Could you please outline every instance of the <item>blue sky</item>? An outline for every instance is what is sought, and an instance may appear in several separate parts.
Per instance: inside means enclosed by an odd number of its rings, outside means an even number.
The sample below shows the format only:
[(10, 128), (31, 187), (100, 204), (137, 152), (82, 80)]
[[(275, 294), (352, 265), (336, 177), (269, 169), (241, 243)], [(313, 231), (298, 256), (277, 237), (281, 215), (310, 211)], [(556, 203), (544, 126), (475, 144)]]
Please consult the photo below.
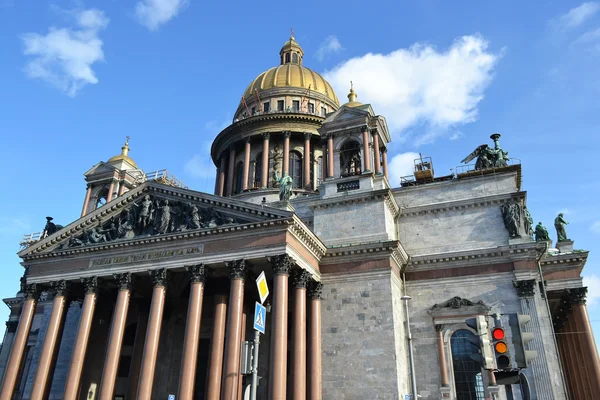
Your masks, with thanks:
[[(200, 2), (192, 0), (64, 1), (0, 0), (0, 132), (3, 148), (1, 161), (4, 189), (0, 193), (0, 297), (14, 296), (23, 270), (15, 254), (21, 234), (41, 230), (48, 214), (64, 225), (78, 218), (85, 193), (84, 171), (118, 153), (126, 135), (131, 136), (131, 155), (145, 171), (167, 168), (193, 189), (212, 192), (215, 174), (207, 153), (211, 140), (231, 119), (243, 91), (256, 75), (278, 63), (278, 52), (292, 27), (305, 52), (304, 65), (324, 74), (332, 82), (339, 98), (344, 101), (352, 79), (360, 101), (371, 103), (387, 120), (394, 140), (390, 147), (393, 184), (397, 186), (400, 176), (409, 174), (414, 152), (433, 157), (437, 175), (447, 174), (479, 144), (488, 143), (490, 133), (502, 132), (501, 145), (523, 163), (523, 189), (528, 191), (528, 205), (534, 219), (550, 227), (559, 210), (571, 224), (566, 229), (576, 248), (592, 251), (585, 270), (590, 315), (597, 337), (600, 333), (600, 212), (596, 204), (600, 194), (596, 156), (600, 151), (600, 76), (600, 2), (541, 1), (467, 2), (429, 1), (362, 1), (298, 3)], [(9, 310), (0, 307), (0, 319), (4, 319)]]

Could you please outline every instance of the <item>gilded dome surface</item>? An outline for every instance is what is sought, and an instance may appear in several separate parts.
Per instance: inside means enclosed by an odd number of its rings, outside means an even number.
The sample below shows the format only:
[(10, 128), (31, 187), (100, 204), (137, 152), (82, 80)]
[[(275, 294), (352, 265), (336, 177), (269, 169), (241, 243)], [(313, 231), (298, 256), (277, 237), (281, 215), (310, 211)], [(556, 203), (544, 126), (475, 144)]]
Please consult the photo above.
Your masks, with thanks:
[(121, 149), (121, 153), (108, 159), (107, 163), (111, 164), (114, 163), (122, 161), (126, 161), (127, 162), (135, 168), (137, 168), (137, 165), (133, 159), (128, 156), (128, 154), (129, 150), (130, 150), (128, 145), (129, 137), (127, 137), (127, 140), (125, 144)]
[(339, 101), (331, 85), (319, 74), (306, 67), (298, 64), (289, 63), (274, 67), (258, 75), (245, 91), (243, 96), (246, 99), (254, 94), (256, 90), (260, 91), (274, 88), (289, 87), (301, 88), (317, 92), (326, 96), (336, 104), (339, 105)]

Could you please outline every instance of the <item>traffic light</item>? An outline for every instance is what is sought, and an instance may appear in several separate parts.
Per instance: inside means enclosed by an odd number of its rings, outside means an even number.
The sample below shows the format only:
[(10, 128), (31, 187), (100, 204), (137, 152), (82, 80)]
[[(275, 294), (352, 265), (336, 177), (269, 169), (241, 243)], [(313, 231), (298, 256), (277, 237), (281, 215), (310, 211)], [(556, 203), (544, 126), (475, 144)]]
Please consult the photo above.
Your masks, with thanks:
[(469, 339), (470, 343), (478, 350), (473, 354), (471, 354), (471, 358), (482, 366), (483, 369), (490, 370), (495, 369), (495, 364), (493, 354), (491, 349), (491, 345), (488, 325), (486, 317), (487, 316), (479, 315), (476, 317), (465, 320), (466, 325), (478, 332), (476, 337)]
[(508, 346), (506, 342), (506, 335), (504, 330), (501, 326), (497, 326), (492, 329), (492, 340), (495, 358), (496, 360), (496, 368), (500, 370), (507, 369), (511, 368), (510, 354)]
[(537, 356), (537, 352), (533, 350), (527, 350), (524, 346), (534, 338), (534, 334), (530, 332), (524, 332), (522, 329), (523, 325), (527, 324), (531, 319), (529, 315), (511, 314), (509, 316), (509, 323), (511, 328), (513, 345), (514, 345), (514, 357), (516, 365), (514, 366), (517, 368), (527, 368), (529, 361)]

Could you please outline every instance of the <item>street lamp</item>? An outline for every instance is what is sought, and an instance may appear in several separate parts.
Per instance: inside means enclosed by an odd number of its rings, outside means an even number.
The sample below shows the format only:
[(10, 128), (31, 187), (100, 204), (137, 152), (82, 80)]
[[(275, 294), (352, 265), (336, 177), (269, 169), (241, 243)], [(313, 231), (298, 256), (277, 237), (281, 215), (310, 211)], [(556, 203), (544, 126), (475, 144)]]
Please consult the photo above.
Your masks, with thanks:
[(405, 295), (400, 298), (404, 301), (405, 306), (406, 318), (406, 324), (409, 352), (409, 360), (411, 376), (411, 380), (412, 396), (413, 400), (417, 400), (418, 396), (417, 394), (416, 379), (414, 363), (414, 359), (412, 342), (412, 338), (410, 326), (409, 310), (408, 303), (412, 298), (411, 296)]

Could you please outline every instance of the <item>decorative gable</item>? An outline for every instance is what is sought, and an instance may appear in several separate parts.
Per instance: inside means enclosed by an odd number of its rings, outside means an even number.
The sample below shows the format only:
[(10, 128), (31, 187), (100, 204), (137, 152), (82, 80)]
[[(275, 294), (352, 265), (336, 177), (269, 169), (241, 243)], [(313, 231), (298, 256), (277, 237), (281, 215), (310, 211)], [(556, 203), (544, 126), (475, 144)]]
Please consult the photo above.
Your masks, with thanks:
[(267, 221), (293, 219), (292, 212), (261, 206), (184, 189), (162, 185), (155, 182), (147, 182), (60, 230), (19, 253), (19, 257), (29, 257), (35, 254), (65, 251), (99, 245), (123, 243), (149, 237), (178, 235), (204, 231), (220, 230), (247, 224), (255, 225)]

